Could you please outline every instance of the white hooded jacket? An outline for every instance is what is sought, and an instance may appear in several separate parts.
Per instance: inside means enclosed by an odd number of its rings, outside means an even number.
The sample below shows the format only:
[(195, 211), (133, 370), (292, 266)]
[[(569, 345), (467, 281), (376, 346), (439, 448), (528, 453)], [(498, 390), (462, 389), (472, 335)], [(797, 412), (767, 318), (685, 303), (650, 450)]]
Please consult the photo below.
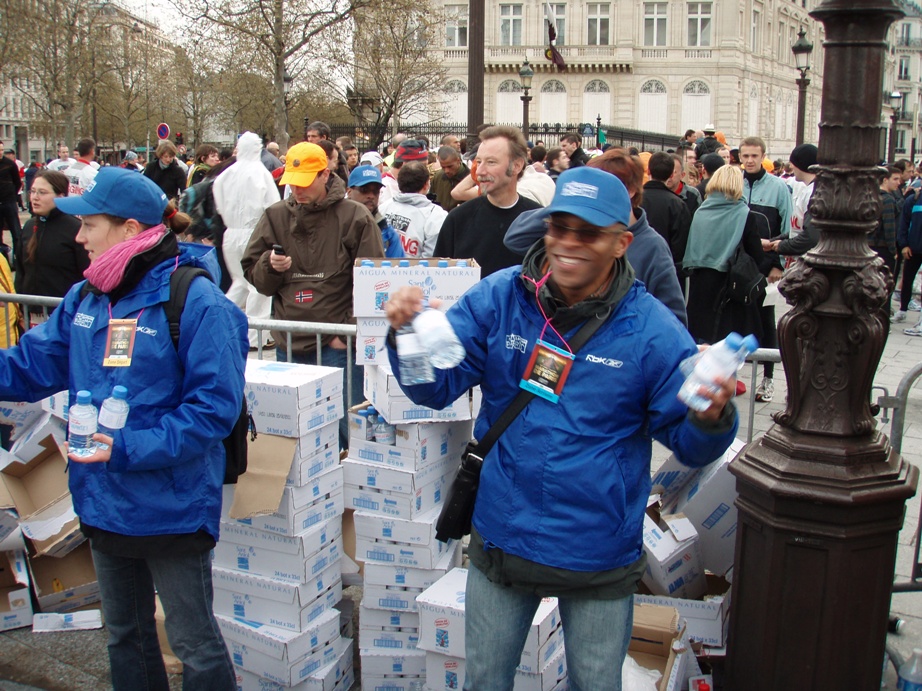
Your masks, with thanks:
[(246, 132), (238, 138), (236, 155), (237, 161), (216, 178), (213, 187), (213, 193), (217, 210), (228, 229), (245, 229), (252, 230), (262, 216), (265, 209), (280, 200), (278, 189), (271, 175), (261, 161), (262, 141), (258, 134)]
[(391, 199), (381, 204), (379, 208), (380, 213), (385, 216), (389, 225), (399, 234), (405, 255), (409, 257), (433, 257), (437, 239), (443, 223), (448, 214), (444, 209), (433, 203), (422, 193), (399, 193)]

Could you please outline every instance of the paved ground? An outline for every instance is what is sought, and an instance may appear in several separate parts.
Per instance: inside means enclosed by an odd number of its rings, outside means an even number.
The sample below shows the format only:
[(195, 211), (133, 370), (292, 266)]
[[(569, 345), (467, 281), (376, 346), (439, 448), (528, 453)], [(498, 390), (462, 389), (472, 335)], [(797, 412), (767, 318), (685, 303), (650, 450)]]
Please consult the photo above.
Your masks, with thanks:
[[(29, 628), (0, 634), (0, 691), (27, 691), (34, 688), (58, 691), (97, 691), (110, 688), (104, 631), (33, 634)], [(922, 360), (922, 339), (903, 335), (904, 323), (893, 327), (875, 378), (875, 386), (886, 387), (892, 395), (906, 372)], [(922, 639), (922, 592), (893, 595), (891, 610), (906, 621), (901, 634), (889, 636), (889, 643), (905, 658)], [(911, 391), (904, 430), (903, 456), (910, 462), (922, 467), (922, 392)], [(895, 579), (899, 582), (909, 580), (914, 548), (913, 540), (920, 513), (920, 498), (917, 494), (907, 505), (904, 527), (900, 535)], [(770, 414), (782, 410), (786, 389), (781, 366), (777, 364), (775, 377), (776, 395), (772, 403), (755, 403), (754, 435), (763, 434), (773, 423)], [(740, 436), (745, 436), (750, 403), (748, 396), (738, 399), (743, 426)], [(885, 677), (887, 688), (896, 689), (896, 675), (891, 665)], [(345, 591), (357, 604), (361, 597), (361, 588), (350, 588)], [(655, 454), (654, 465), (658, 466), (669, 452), (660, 447)], [(181, 690), (181, 677), (171, 677), (171, 689)], [(745, 368), (741, 376), (748, 381), (749, 371)], [(911, 319), (916, 319), (919, 313), (911, 313)], [(890, 425), (882, 425), (887, 432)], [(875, 391), (875, 399), (881, 392)]]

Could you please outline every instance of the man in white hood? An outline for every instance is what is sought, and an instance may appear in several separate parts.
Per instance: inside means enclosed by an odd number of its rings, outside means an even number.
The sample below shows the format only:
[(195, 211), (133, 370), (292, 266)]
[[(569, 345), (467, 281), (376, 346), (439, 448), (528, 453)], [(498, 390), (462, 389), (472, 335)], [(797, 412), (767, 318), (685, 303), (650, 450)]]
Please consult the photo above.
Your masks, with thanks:
[(429, 200), (426, 195), (429, 190), (430, 182), (429, 171), (424, 164), (416, 162), (403, 164), (398, 173), (397, 181), (400, 192), (380, 205), (380, 210), (390, 225), (400, 236), (405, 255), (409, 257), (433, 257), (437, 238), (448, 212)]
[[(239, 137), (236, 149), (236, 162), (216, 178), (213, 187), (215, 205), (226, 227), (223, 243), (224, 260), (233, 283), (227, 292), (227, 297), (237, 304), (250, 318), (269, 319), (272, 298), (261, 294), (244, 277), (241, 260), (255, 228), (265, 209), (279, 201), (278, 190), (270, 173), (261, 161), (262, 141), (258, 134), (246, 132)], [(256, 329), (250, 329), (249, 336), (251, 349), (258, 346), (259, 337)], [(268, 339), (268, 333), (264, 333), (263, 340)]]

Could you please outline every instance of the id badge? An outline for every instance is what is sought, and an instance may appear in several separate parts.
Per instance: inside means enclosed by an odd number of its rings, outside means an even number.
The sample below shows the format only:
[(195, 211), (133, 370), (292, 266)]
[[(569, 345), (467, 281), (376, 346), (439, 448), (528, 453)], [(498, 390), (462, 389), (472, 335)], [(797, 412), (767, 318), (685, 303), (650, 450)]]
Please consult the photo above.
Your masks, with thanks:
[(137, 319), (114, 319), (110, 320), (107, 334), (106, 347), (103, 363), (103, 367), (130, 367), (137, 326)]
[(574, 356), (570, 353), (538, 339), (520, 383), (520, 387), (554, 403), (558, 402), (564, 385), (574, 361)]

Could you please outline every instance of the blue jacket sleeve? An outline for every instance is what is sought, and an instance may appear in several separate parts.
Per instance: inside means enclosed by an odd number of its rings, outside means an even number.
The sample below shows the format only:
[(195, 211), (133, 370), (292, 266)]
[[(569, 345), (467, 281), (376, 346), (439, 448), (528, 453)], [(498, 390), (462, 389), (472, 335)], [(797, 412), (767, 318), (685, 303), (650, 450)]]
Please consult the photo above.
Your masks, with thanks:
[(905, 200), (903, 206), (897, 236), (897, 244), (900, 249), (909, 246), (909, 232), (912, 215), (912, 209), (916, 202), (916, 196), (908, 196)]
[(175, 410), (160, 418), (157, 424), (136, 429), (129, 425), (117, 434), (109, 467), (111, 472), (142, 471), (181, 465), (202, 456), (219, 439), (224, 439), (230, 432), (239, 417), (243, 402), (245, 365), (248, 352), (247, 324), (245, 315), (205, 279), (196, 279), (191, 285), (180, 325), (179, 355), (184, 371), (181, 387), (181, 403)]
[(545, 235), (546, 230), (544, 220), (547, 214), (545, 208), (524, 211), (513, 222), (508, 229), (504, 238), (504, 245), (511, 251), (524, 255), (533, 244)]

